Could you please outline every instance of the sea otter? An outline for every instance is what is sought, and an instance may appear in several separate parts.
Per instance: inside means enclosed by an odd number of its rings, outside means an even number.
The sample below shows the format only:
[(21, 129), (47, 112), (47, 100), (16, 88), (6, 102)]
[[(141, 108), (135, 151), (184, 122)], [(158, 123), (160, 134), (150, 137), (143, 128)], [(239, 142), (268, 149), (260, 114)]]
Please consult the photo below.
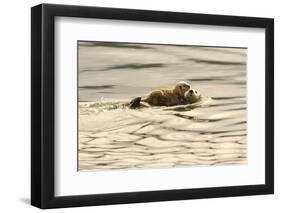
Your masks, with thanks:
[(180, 81), (172, 88), (155, 90), (151, 92), (143, 97), (138, 97), (134, 99), (129, 103), (129, 107), (132, 108), (136, 108), (141, 106), (141, 102), (144, 103), (148, 104), (150, 106), (173, 106), (181, 104), (184, 102), (184, 96), (186, 92), (190, 89), (190, 85), (186, 82), (182, 81)]

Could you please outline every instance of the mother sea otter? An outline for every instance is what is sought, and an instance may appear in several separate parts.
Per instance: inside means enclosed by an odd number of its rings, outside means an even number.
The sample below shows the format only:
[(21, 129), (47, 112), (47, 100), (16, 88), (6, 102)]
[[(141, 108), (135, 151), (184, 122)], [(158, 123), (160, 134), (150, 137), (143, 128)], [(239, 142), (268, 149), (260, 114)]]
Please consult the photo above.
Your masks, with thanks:
[(146, 103), (151, 106), (173, 106), (183, 104), (185, 96), (185, 93), (190, 90), (190, 86), (187, 82), (181, 81), (171, 88), (155, 90), (151, 92), (143, 97), (139, 97), (134, 99), (129, 103), (129, 107), (132, 108), (136, 108), (140, 107), (140, 102)]

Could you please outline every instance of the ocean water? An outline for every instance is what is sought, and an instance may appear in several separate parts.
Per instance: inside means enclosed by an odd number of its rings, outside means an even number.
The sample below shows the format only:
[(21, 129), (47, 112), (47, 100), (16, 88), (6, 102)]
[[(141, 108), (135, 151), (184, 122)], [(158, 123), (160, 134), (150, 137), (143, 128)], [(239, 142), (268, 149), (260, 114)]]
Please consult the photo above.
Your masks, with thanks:
[[(103, 42), (79, 42), (78, 54), (79, 60), (79, 77), (79, 115), (78, 170), (83, 171), (90, 170), (154, 168), (197, 166), (230, 165), (247, 163), (247, 118), (246, 95), (247, 87), (246, 83), (247, 49), (243, 48), (226, 48), (171, 45), (159, 45)], [(142, 96), (154, 89), (172, 87), (179, 81), (186, 81), (194, 88), (198, 89), (204, 97), (201, 102), (191, 105), (172, 107), (152, 107), (132, 110), (121, 105), (136, 97)]]

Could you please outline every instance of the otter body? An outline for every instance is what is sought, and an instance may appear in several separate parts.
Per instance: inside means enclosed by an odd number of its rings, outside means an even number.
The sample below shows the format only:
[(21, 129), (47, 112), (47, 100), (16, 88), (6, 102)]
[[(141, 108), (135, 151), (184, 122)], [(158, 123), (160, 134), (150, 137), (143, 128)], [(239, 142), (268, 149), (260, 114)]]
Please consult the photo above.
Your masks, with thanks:
[(152, 106), (172, 106), (180, 104), (180, 103), (184, 97), (185, 92), (189, 90), (190, 89), (190, 85), (187, 83), (183, 81), (179, 82), (178, 82), (175, 87), (171, 88), (165, 89), (156, 90), (151, 92), (145, 96), (140, 99), (142, 100), (140, 101), (145, 102)]
[(156, 90), (153, 91), (143, 97), (138, 97), (134, 99), (129, 103), (129, 107), (133, 109), (138, 108), (144, 106), (144, 107), (153, 106), (173, 106), (181, 104), (183, 101), (185, 92), (186, 92), (190, 89), (190, 85), (184, 81), (180, 81), (182, 82), (179, 82), (172, 88)]
[(154, 91), (149, 94), (141, 99), (141, 101), (145, 102), (152, 106), (173, 106), (179, 104), (181, 100), (180, 96), (172, 92), (174, 91), (167, 89), (161, 89), (163, 90)]

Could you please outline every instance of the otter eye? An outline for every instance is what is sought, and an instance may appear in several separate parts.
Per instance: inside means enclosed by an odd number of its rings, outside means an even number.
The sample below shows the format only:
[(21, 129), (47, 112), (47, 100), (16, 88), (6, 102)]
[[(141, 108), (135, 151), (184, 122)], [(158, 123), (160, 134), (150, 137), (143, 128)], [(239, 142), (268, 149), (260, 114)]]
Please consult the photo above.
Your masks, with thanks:
[(197, 93), (197, 91), (194, 92)]

